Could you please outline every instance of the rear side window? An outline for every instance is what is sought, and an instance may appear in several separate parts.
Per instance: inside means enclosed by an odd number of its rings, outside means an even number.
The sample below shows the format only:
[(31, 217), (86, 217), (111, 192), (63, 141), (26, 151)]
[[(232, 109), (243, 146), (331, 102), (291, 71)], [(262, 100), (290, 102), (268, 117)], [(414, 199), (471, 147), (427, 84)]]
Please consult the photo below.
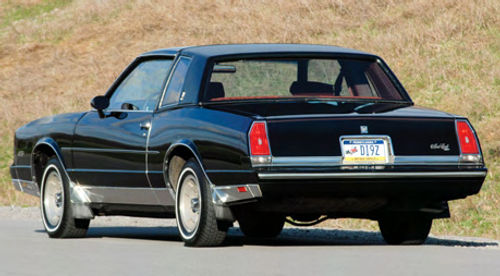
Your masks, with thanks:
[(160, 59), (158, 60), (151, 60), (142, 62), (134, 68), (120, 84), (113, 93), (110, 99), (110, 104), (109, 109), (116, 110), (126, 109), (150, 111), (155, 109), (166, 81), (167, 75), (172, 63), (172, 59)]
[(189, 66), (191, 62), (191, 58), (185, 57), (180, 57), (180, 58), (175, 67), (173, 72), (166, 92), (165, 97), (162, 103), (162, 106), (173, 104), (177, 104), (180, 96), (183, 90), (185, 79)]

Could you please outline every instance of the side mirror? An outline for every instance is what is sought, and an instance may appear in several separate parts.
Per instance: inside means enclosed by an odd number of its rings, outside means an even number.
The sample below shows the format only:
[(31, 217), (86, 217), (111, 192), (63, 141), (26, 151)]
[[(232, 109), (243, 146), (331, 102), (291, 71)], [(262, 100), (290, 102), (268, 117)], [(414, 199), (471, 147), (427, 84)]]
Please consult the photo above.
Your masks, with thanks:
[(98, 112), (100, 117), (104, 117), (104, 114), (102, 110), (106, 109), (109, 105), (109, 100), (107, 97), (103, 96), (97, 96), (93, 98), (90, 103), (91, 107), (95, 108)]

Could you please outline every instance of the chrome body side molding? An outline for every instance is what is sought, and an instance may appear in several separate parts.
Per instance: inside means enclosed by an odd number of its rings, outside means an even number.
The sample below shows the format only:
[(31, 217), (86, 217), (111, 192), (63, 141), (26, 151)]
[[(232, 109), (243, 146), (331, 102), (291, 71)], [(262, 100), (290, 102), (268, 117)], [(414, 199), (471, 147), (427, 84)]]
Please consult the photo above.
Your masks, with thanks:
[(276, 180), (299, 179), (345, 179), (368, 178), (378, 179), (385, 178), (399, 178), (403, 179), (408, 178), (435, 178), (458, 177), (484, 177), (487, 173), (484, 171), (454, 171), (444, 172), (439, 172), (350, 172), (328, 173), (259, 173), (258, 175), (260, 179), (267, 180)]
[(139, 150), (131, 150), (121, 149), (101, 148), (94, 148), (74, 147), (62, 147), (61, 150), (65, 151), (69, 151), (90, 152), (99, 152), (118, 153), (122, 153), (143, 154), (157, 154), (161, 153), (159, 151)]
[[(148, 173), (148, 171), (144, 170), (130, 170), (110, 169), (90, 169), (80, 168), (78, 169), (67, 169), (68, 172), (87, 172), (106, 173), (132, 173), (143, 174)], [(151, 173), (163, 173), (160, 171), (149, 171), (150, 174)]]
[(9, 167), (16, 169), (31, 169), (31, 165), (12, 165)]
[[(79, 186), (81, 190), (89, 199), (89, 203), (99, 203), (122, 204), (145, 205), (155, 205), (159, 201), (159, 205), (173, 206), (174, 202), (170, 195), (169, 188), (157, 188), (153, 189), (149, 188), (135, 188), (113, 187), (101, 187)], [(157, 200), (155, 192), (165, 196), (160, 196), (161, 200)]]

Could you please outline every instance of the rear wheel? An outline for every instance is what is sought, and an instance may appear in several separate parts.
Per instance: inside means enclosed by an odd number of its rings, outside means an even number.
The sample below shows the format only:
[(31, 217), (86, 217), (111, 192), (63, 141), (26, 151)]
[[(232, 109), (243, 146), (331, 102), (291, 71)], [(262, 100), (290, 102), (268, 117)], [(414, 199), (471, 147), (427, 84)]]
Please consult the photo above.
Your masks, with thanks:
[(279, 235), (284, 227), (285, 217), (281, 215), (265, 213), (247, 213), (238, 217), (238, 222), (241, 230), (245, 236), (249, 237), (258, 238), (273, 238)]
[(216, 246), (221, 244), (225, 239), (227, 228), (218, 223), (215, 216), (214, 205), (211, 198), (210, 188), (208, 184), (205, 180), (200, 167), (195, 160), (191, 159), (186, 163), (182, 169), (178, 180), (176, 196), (176, 214), (177, 226), (181, 236), (187, 246), (193, 246), (197, 247), (208, 246)]
[(381, 233), (384, 239), (388, 244), (395, 245), (405, 244), (409, 245), (412, 244), (414, 245), (423, 244), (427, 238), (432, 225), (432, 219), (417, 215), (410, 215), (406, 216), (400, 216), (389, 218), (383, 218), (378, 221)]
[(51, 238), (77, 238), (85, 236), (90, 222), (90, 219), (75, 219), (72, 214), (68, 179), (62, 174), (63, 170), (61, 165), (55, 157), (48, 161), (43, 174), (41, 190), (41, 206), (42, 220), (46, 231)]

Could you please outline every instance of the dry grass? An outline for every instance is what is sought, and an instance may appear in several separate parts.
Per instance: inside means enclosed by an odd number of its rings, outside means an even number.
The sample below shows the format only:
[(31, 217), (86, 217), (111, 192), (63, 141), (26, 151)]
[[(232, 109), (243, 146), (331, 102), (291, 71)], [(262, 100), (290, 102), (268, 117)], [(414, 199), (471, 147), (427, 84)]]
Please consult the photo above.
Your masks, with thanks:
[[(378, 54), (385, 58), (418, 104), (468, 116), (478, 131), (490, 170), (487, 181), (480, 195), (451, 203), (453, 219), (436, 222), (433, 233), (468, 234), (500, 238), (500, 186), (500, 2), (496, 0), (393, 1), (365, 0), (353, 2), (347, 0), (327, 1), (302, 0), (298, 1), (284, 0), (224, 1), (94, 0), (67, 1), (61, 0), (1, 0), (0, 5), (0, 96), (3, 102), (0, 111), (0, 129), (2, 133), (0, 147), (0, 204), (35, 204), (35, 200), (12, 191), (7, 171), (11, 158), (12, 133), (19, 126), (38, 117), (55, 113), (87, 109), (92, 96), (103, 93), (120, 72), (137, 54), (151, 49), (174, 46), (219, 43), (264, 42), (290, 42), (331, 44), (359, 49)], [(376, 227), (373, 223), (350, 220), (339, 220), (331, 222), (339, 227)]]

